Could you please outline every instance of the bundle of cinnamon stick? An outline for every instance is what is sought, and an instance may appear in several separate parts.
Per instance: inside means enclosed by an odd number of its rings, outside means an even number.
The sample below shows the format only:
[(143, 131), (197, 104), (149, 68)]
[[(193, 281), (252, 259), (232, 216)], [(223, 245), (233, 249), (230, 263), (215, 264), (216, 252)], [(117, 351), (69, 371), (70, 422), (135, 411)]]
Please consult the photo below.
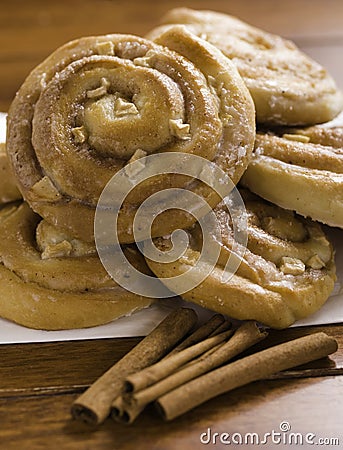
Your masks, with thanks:
[(223, 316), (217, 314), (201, 326), (196, 327), (198, 318), (193, 309), (181, 308), (172, 312), (144, 339), (104, 374), (73, 403), (71, 412), (74, 418), (93, 424), (100, 424), (109, 416), (122, 423), (132, 423), (148, 404), (153, 402), (165, 420), (170, 420), (216, 396), (254, 381), (261, 380), (281, 371), (330, 355), (338, 349), (336, 340), (322, 332), (299, 338), (252, 354), (229, 363), (236, 356), (266, 337), (268, 333), (252, 321), (244, 322), (235, 330)]

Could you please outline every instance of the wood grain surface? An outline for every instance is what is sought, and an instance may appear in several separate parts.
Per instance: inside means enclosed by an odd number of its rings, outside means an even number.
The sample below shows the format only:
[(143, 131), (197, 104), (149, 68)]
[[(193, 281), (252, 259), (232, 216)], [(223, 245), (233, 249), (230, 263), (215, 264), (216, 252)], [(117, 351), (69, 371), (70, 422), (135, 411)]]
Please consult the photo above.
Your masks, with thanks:
[[(283, 380), (255, 383), (212, 400), (170, 423), (163, 422), (151, 407), (130, 426), (118, 424), (109, 419), (101, 427), (93, 428), (72, 420), (69, 414), (70, 405), (77, 396), (72, 393), (27, 397), (15, 397), (8, 400), (0, 399), (1, 420), (5, 419), (6, 429), (1, 432), (1, 449), (31, 449), (120, 450), (189, 450), (234, 448), (257, 448), (257, 446), (229, 446), (216, 441), (207, 445), (201, 444), (200, 435), (210, 428), (212, 437), (214, 433), (259, 433), (262, 439), (264, 434), (273, 431), (280, 432), (280, 423), (287, 421), (290, 425), (293, 432), (306, 434), (313, 433), (319, 438), (338, 438), (342, 442), (342, 433), (337, 424), (343, 416), (343, 405), (338, 395), (343, 390), (343, 377), (327, 377), (322, 378), (287, 381)], [(258, 448), (294, 448), (289, 446), (262, 446)], [(325, 448), (333, 449), (342, 447), (332, 445)], [(309, 447), (304, 445), (298, 448), (319, 448), (315, 446)], [(335, 413), (336, 421), (331, 420)]]
[[(140, 338), (94, 340), (36, 344), (0, 345), (0, 449), (62, 449), (95, 450), (99, 449), (132, 450), (180, 450), (229, 447), (216, 439), (206, 446), (200, 442), (200, 435), (210, 429), (212, 433), (265, 433), (279, 430), (280, 422), (288, 421), (293, 432), (314, 433), (317, 438), (340, 438), (340, 445), (329, 444), (325, 448), (343, 448), (342, 422), (343, 412), (343, 325), (336, 326), (297, 328), (272, 333), (265, 342), (259, 344), (260, 348), (316, 331), (325, 331), (339, 341), (339, 351), (330, 357), (282, 374), (282, 379), (264, 380), (236, 390), (212, 400), (170, 423), (165, 423), (152, 408), (148, 408), (132, 427), (124, 426), (108, 420), (99, 428), (91, 428), (70, 418), (70, 406), (77, 396), (108, 368), (138, 342)], [(80, 36), (118, 32), (143, 35), (156, 24), (163, 13), (176, 5), (227, 12), (265, 29), (293, 39), (331, 65), (338, 78), (343, 72), (341, 53), (343, 46), (343, 2), (339, 0), (292, 0), (286, 1), (262, 0), (166, 1), (162, 2), (122, 0), (61, 0), (57, 1), (35, 0), (26, 1), (8, 0), (0, 2), (0, 110), (6, 111), (16, 91), (30, 70), (63, 43)], [(263, 448), (279, 448), (283, 446), (271, 444)], [(240, 444), (237, 448), (254, 448)], [(304, 445), (300, 448), (315, 448)]]
[(307, 46), (312, 43), (323, 45), (328, 42), (343, 45), (343, 2), (339, 0), (290, 0), (286, 1), (264, 0), (216, 0), (211, 2), (202, 0), (188, 1), (167, 1), (157, 2), (150, 0), (139, 1), (135, 0), (61, 0), (57, 1), (35, 0), (3, 0), (0, 4), (0, 40), (1, 44), (0, 63), (0, 110), (6, 111), (16, 91), (29, 72), (55, 49), (68, 41), (82, 36), (112, 33), (128, 33), (143, 35), (158, 23), (160, 17), (171, 8), (179, 6), (186, 6), (196, 9), (211, 9), (236, 15), (242, 19), (267, 30), (298, 40), (300, 44)]
[[(124, 355), (128, 351), (139, 342), (139, 338), (129, 338), (125, 339), (109, 339), (76, 341), (36, 344), (36, 343), (0, 345), (0, 397), (44, 395), (50, 391), (57, 392), (79, 392), (83, 390)], [(343, 369), (343, 327), (334, 325), (329, 327), (322, 326), (293, 328), (282, 331), (270, 331), (269, 337), (241, 356), (293, 339), (315, 332), (323, 331), (336, 339), (340, 349), (329, 358), (324, 359), (310, 363), (296, 371), (292, 370), (293, 377), (301, 376), (305, 368), (307, 372), (306, 376), (316, 376), (319, 370), (321, 375), (333, 375), (340, 373)], [(288, 377), (290, 372), (286, 371), (281, 376)], [(21, 370), (16, 371), (19, 366)]]
[[(343, 416), (343, 403), (340, 398), (343, 391), (343, 377), (339, 376), (343, 368), (343, 326), (338, 326), (295, 328), (282, 331), (272, 331), (266, 340), (254, 347), (254, 351), (311, 333), (323, 331), (336, 338), (340, 349), (332, 356), (282, 374), (287, 379), (264, 380), (233, 391), (212, 400), (170, 423), (163, 422), (152, 406), (148, 407), (132, 426), (120, 425), (109, 419), (100, 427), (94, 428), (70, 419), (70, 406), (80, 393), (138, 342), (139, 338), (93, 340), (57, 343), (0, 345), (0, 449), (34, 449), (45, 448), (88, 449), (149, 450), (200, 449), (204, 446), (199, 437), (210, 428), (212, 433), (258, 433), (262, 435), (273, 430), (279, 432), (280, 423), (287, 420), (293, 431), (299, 433), (315, 433), (317, 437), (338, 438), (343, 444), (343, 436), (340, 423)], [(225, 444), (217, 442), (209, 448), (228, 448)]]

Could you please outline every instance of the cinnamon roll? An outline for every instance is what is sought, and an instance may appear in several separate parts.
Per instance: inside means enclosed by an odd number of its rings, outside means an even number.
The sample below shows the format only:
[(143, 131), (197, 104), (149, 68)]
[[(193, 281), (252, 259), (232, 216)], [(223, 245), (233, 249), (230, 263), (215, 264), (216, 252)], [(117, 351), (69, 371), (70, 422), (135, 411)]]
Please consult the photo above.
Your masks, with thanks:
[[(251, 97), (234, 65), (211, 45), (184, 32), (184, 45), (187, 49), (187, 58), (167, 48), (142, 38), (128, 35), (111, 35), (83, 38), (69, 43), (59, 49), (32, 71), (20, 89), (9, 110), (7, 148), (20, 190), (30, 206), (47, 221), (79, 239), (89, 242), (94, 240), (93, 224), (96, 205), (101, 192), (113, 175), (126, 168), (132, 161), (143, 160), (140, 169), (144, 171), (145, 157), (154, 153), (175, 152), (182, 154), (193, 154), (215, 162), (237, 183), (247, 166), (251, 156), (255, 134), (254, 107)], [(212, 207), (221, 199), (203, 184), (183, 176), (169, 175), (166, 166), (162, 174), (142, 184), (131, 192), (121, 207), (118, 220), (118, 236), (121, 243), (134, 242), (132, 222), (139, 205), (152, 194), (174, 186), (192, 190), (208, 200)], [(152, 229), (153, 236), (163, 235), (177, 228), (188, 226), (196, 219), (182, 211), (168, 211), (157, 216)]]
[[(0, 316), (30, 328), (52, 330), (88, 327), (106, 323), (150, 305), (153, 299), (132, 294), (118, 285), (110, 278), (101, 264), (93, 244), (82, 242), (65, 234), (48, 223), (33, 212), (25, 202), (19, 205), (11, 204), (2, 208), (0, 212), (0, 231), (2, 238), (0, 244), (0, 291), (2, 300), (0, 304)], [(150, 273), (143, 258), (135, 248), (127, 247), (124, 251), (133, 265), (140, 271)]]
[(218, 48), (235, 63), (253, 98), (256, 106), (257, 122), (262, 123), (292, 125), (309, 125), (328, 121), (335, 117), (343, 108), (343, 95), (338, 90), (334, 81), (324, 68), (300, 51), (293, 42), (251, 26), (232, 16), (211, 11), (198, 11), (186, 8), (176, 8), (169, 11), (161, 20), (162, 25), (148, 33), (147, 38), (155, 40), (168, 28), (169, 24), (185, 24), (192, 32), (206, 40)]
[(336, 119), (325, 124), (304, 128), (283, 129), (257, 134), (253, 158), (242, 180), (242, 184), (260, 196), (284, 208), (293, 210), (302, 215), (332, 226), (343, 228), (343, 112)]
[[(219, 258), (211, 273), (198, 285), (182, 295), (185, 299), (210, 309), (240, 320), (256, 320), (274, 328), (284, 328), (318, 310), (327, 299), (334, 286), (335, 270), (333, 248), (318, 224), (269, 203), (246, 190), (240, 190), (246, 205), (248, 239), (247, 248), (236, 273), (226, 279), (225, 270), (228, 260), (232, 255), (234, 239), (231, 219), (226, 204), (222, 203), (214, 209), (221, 237)], [(197, 223), (188, 232), (188, 248), (177, 261), (163, 263), (147, 259), (148, 267), (165, 283), (166, 277), (176, 277), (194, 267), (201, 254), (203, 238), (200, 228)], [(162, 253), (171, 249), (172, 241), (168, 238), (159, 238), (154, 240), (156, 246)], [(167, 287), (171, 288), (172, 284), (168, 281)], [(198, 270), (203, 270), (205, 266), (201, 265)]]

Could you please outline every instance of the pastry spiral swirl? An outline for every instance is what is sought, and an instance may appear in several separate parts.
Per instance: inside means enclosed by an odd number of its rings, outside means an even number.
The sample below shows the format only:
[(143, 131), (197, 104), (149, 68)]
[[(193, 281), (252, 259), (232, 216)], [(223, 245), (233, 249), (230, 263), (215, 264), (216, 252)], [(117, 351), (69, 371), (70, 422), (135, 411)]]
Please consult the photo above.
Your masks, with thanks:
[[(50, 223), (87, 242), (94, 241), (93, 225), (95, 209), (101, 192), (112, 176), (132, 162), (142, 158), (144, 170), (144, 157), (153, 153), (174, 152), (193, 154), (218, 163), (236, 184), (246, 168), (251, 156), (255, 131), (253, 102), (234, 65), (215, 48), (212, 55), (208, 44), (200, 39), (188, 40), (192, 45), (187, 59), (181, 55), (145, 39), (128, 35), (107, 35), (83, 38), (69, 43), (57, 50), (32, 72), (23, 84), (11, 106), (8, 117), (8, 134), (7, 149), (23, 196), (33, 209)], [(145, 198), (167, 187), (190, 185), (189, 179), (168, 176), (166, 167), (160, 177), (146, 182), (130, 194), (122, 206), (118, 221), (119, 243), (133, 242), (132, 223), (135, 211)], [(189, 225), (190, 216), (167, 211), (156, 218), (152, 232), (154, 236), (163, 235), (178, 227)], [(209, 198), (212, 192), (193, 184), (190, 188)], [(192, 53), (205, 60), (200, 70), (192, 61)], [(220, 70), (222, 74), (221, 86), (215, 86), (214, 74)], [(213, 196), (212, 204), (221, 201)], [(212, 63), (207, 72), (207, 62)]]
[(195, 34), (202, 37), (218, 48), (235, 63), (249, 90), (255, 102), (257, 121), (261, 123), (292, 125), (309, 125), (328, 121), (334, 118), (343, 108), (343, 97), (332, 78), (325, 69), (299, 50), (292, 42), (249, 25), (232, 16), (211, 11), (198, 11), (187, 8), (176, 8), (169, 11), (161, 20), (162, 25), (148, 33), (147, 37), (154, 40), (168, 28), (169, 24), (184, 24)]
[[(318, 310), (327, 299), (334, 286), (335, 274), (335, 267), (332, 247), (318, 224), (268, 203), (246, 190), (241, 191), (247, 210), (248, 241), (247, 248), (237, 272), (226, 282), (223, 276), (226, 264), (232, 252), (234, 237), (229, 213), (224, 203), (217, 206), (214, 211), (221, 234), (220, 255), (216, 266), (203, 282), (183, 295), (184, 299), (197, 303), (202, 306), (240, 320), (254, 319), (274, 328), (284, 328)], [(201, 252), (202, 236), (197, 223), (189, 232), (189, 243), (186, 252), (176, 261), (169, 263), (162, 263), (147, 259), (149, 267), (161, 280), (184, 273), (194, 266)], [(170, 239), (158, 238), (154, 242), (161, 251), (169, 250), (172, 245)]]
[(241, 182), (252, 191), (264, 198), (284, 208), (293, 210), (302, 215), (332, 226), (343, 228), (343, 112), (334, 120), (325, 124), (305, 128), (283, 129), (273, 132), (257, 133), (253, 158)]
[[(153, 300), (130, 293), (115, 283), (104, 270), (92, 244), (82, 242), (72, 238), (46, 222), (33, 212), (25, 202), (19, 205), (11, 204), (2, 208), (0, 212), (0, 227), (2, 238), (0, 244), (0, 291), (2, 300), (0, 304), (0, 316), (30, 328), (51, 330), (88, 327), (103, 324), (142, 308), (150, 305)], [(149, 272), (144, 260), (135, 248), (127, 247), (125, 251), (129, 260), (142, 272)]]

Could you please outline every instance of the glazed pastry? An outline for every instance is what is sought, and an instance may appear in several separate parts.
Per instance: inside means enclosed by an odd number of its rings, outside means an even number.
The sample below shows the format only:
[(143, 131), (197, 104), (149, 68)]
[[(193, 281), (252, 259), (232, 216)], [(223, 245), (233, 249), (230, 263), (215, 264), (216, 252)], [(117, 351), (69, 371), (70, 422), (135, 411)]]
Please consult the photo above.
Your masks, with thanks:
[(282, 129), (277, 132), (258, 133), (256, 137), (254, 156), (242, 180), (242, 184), (260, 196), (284, 208), (293, 210), (302, 215), (332, 226), (343, 228), (343, 112), (334, 120), (325, 124), (301, 129)]
[(0, 174), (1, 172), (0, 181), (0, 203), (6, 203), (14, 201), (20, 199), (21, 195), (17, 187), (16, 182), (11, 169), (6, 152), (5, 145), (4, 143), (0, 143)]
[(231, 16), (211, 11), (198, 11), (186, 8), (175, 8), (168, 12), (161, 20), (162, 26), (151, 31), (146, 37), (155, 40), (171, 24), (186, 24), (191, 31), (217, 47), (235, 63), (249, 90), (255, 102), (257, 121), (261, 123), (292, 125), (309, 125), (328, 121), (335, 117), (342, 109), (343, 105), (342, 93), (338, 91), (335, 83), (324, 68), (300, 51), (293, 43), (278, 36), (266, 32), (251, 26)]
[[(130, 162), (142, 159), (141, 170), (145, 168), (145, 156), (163, 152), (194, 154), (215, 162), (237, 183), (246, 168), (251, 156), (255, 134), (254, 106), (250, 95), (233, 64), (208, 43), (184, 32), (188, 59), (148, 40), (128, 35), (111, 35), (83, 38), (69, 43), (56, 51), (30, 74), (18, 92), (8, 114), (7, 149), (23, 196), (32, 208), (50, 223), (87, 242), (94, 241), (93, 225), (95, 209), (99, 197), (107, 182)], [(118, 220), (118, 236), (121, 243), (133, 242), (132, 221), (139, 205), (152, 194), (171, 187), (186, 187), (208, 200), (212, 207), (221, 200), (201, 183), (165, 173), (167, 168), (163, 167), (161, 176), (142, 184), (129, 195), (122, 206)], [(177, 228), (188, 226), (196, 219), (181, 211), (169, 211), (157, 216), (152, 229), (153, 236), (163, 235)], [(218, 81), (213, 78), (221, 71)]]
[[(274, 328), (284, 328), (318, 310), (327, 299), (334, 286), (335, 274), (334, 256), (332, 247), (318, 224), (289, 212), (267, 202), (246, 190), (241, 190), (246, 208), (248, 241), (247, 248), (237, 271), (231, 278), (226, 279), (224, 271), (233, 247), (233, 229), (226, 205), (222, 203), (214, 209), (221, 236), (220, 253), (216, 266), (203, 282), (184, 294), (185, 299), (210, 309), (240, 320), (256, 320)], [(188, 248), (178, 261), (164, 263), (148, 260), (149, 268), (172, 290), (172, 282), (166, 283), (164, 277), (175, 277), (195, 267), (202, 250), (202, 233), (197, 223), (189, 232), (189, 241)], [(170, 250), (171, 239), (159, 238), (154, 241), (160, 251)], [(197, 270), (203, 270), (203, 266), (199, 266)]]
[(191, 61), (205, 76), (209, 87), (217, 102), (219, 118), (223, 126), (222, 140), (217, 154), (213, 161), (224, 169), (234, 184), (238, 182), (245, 170), (244, 168), (251, 160), (250, 140), (254, 133), (254, 116), (255, 112), (251, 96), (242, 88), (238, 74), (228, 59), (216, 48), (190, 32), (185, 26), (177, 25), (169, 28), (156, 39), (156, 43), (169, 48)]
[[(25, 202), (20, 205), (10, 205), (3, 207), (0, 213), (0, 231), (2, 238), (0, 244), (0, 291), (1, 295), (0, 316), (30, 328), (52, 330), (89, 327), (106, 323), (150, 305), (153, 299), (136, 295), (126, 291), (110, 278), (101, 264), (93, 245), (71, 238), (46, 222), (33, 212)], [(145, 273), (150, 273), (143, 259), (136, 249), (128, 247), (125, 251), (127, 257), (136, 268)]]

